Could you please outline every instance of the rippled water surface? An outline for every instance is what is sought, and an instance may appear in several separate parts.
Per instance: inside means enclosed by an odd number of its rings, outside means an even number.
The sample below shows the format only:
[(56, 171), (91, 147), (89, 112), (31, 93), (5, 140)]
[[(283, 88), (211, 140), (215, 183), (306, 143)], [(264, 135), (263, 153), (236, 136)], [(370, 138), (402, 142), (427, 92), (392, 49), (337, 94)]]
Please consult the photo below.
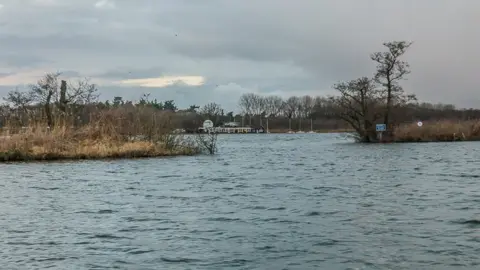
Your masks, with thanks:
[(215, 157), (207, 156), (133, 160), (0, 165), (0, 227), (2, 234), (0, 245), (0, 269), (304, 269), (480, 269), (480, 143), (368, 145), (353, 144), (338, 134), (268, 135), (226, 135), (221, 138), (220, 153)]

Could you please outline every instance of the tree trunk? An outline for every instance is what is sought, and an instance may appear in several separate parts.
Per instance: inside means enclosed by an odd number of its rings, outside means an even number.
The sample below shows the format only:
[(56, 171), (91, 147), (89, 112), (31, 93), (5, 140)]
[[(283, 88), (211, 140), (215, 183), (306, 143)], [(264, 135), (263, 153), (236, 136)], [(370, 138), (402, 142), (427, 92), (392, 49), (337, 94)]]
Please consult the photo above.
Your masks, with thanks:
[(67, 87), (65, 79), (61, 81), (60, 94), (60, 98), (58, 107), (62, 113), (66, 114), (67, 101), (66, 96)]
[(47, 118), (47, 125), (52, 129), (54, 124), (53, 117), (50, 105), (52, 96), (53, 96), (53, 91), (50, 90), (48, 93), (44, 107), (46, 116)]

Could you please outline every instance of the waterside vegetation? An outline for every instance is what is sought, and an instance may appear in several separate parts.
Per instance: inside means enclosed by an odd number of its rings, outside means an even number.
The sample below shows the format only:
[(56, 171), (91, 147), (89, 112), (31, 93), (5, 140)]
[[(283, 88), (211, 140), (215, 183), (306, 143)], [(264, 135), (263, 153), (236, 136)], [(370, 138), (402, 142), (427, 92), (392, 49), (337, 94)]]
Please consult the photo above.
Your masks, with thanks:
[[(423, 117), (418, 112), (419, 105), (415, 94), (407, 93), (401, 85), (401, 81), (405, 79), (410, 72), (409, 64), (401, 59), (413, 43), (404, 41), (384, 42), (386, 50), (382, 52), (377, 52), (370, 55), (371, 60), (376, 64), (376, 70), (372, 78), (364, 77), (345, 82), (341, 82), (333, 86), (340, 95), (329, 98), (338, 110), (337, 116), (346, 121), (353, 130), (356, 140), (360, 142), (417, 142), (450, 141), (480, 140), (480, 116), (477, 110), (470, 110), (470, 115), (455, 119), (452, 115), (463, 114), (452, 106), (444, 109), (451, 112), (449, 118), (437, 119), (437, 121)], [(385, 131), (377, 132), (376, 128), (377, 124), (383, 124), (387, 127)], [(409, 122), (407, 115), (413, 116)], [(423, 120), (427, 120), (423, 125)]]
[[(480, 109), (456, 109), (454, 105), (419, 103), (415, 95), (405, 92), (400, 83), (410, 72), (408, 63), (400, 60), (412, 44), (404, 41), (384, 42), (385, 51), (371, 54), (371, 58), (376, 65), (376, 71), (372, 77), (363, 77), (333, 85), (339, 94), (332, 96), (292, 96), (285, 99), (279, 96), (248, 93), (241, 96), (238, 102), (239, 113), (225, 112), (221, 105), (213, 102), (203, 106), (193, 105), (180, 110), (173, 100), (159, 101), (145, 94), (137, 101), (128, 101), (118, 96), (106, 101), (99, 100), (99, 92), (96, 85), (85, 79), (69, 82), (61, 78), (61, 73), (49, 73), (25, 90), (13, 89), (4, 99), (6, 103), (0, 106), (0, 161), (11, 161), (122, 158), (192, 155), (201, 153), (216, 154), (217, 134), (207, 134), (192, 136), (176, 134), (176, 130), (194, 131), (207, 119), (212, 120), (215, 126), (232, 121), (251, 126), (267, 126), (271, 133), (303, 131), (330, 132), (351, 132), (359, 142), (415, 142), (480, 140)], [(380, 139), (375, 129), (376, 124), (386, 124), (387, 130)], [(424, 125), (419, 127), (416, 121), (423, 121)]]

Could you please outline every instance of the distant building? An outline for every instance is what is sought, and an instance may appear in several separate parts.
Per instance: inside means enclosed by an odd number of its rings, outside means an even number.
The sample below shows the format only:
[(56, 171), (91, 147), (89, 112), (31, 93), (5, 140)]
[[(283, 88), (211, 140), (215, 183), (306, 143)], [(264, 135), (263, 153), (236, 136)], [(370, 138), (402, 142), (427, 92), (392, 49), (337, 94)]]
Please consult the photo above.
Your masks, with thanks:
[(240, 125), (240, 123), (236, 122), (227, 122), (222, 125), (225, 127), (239, 127)]

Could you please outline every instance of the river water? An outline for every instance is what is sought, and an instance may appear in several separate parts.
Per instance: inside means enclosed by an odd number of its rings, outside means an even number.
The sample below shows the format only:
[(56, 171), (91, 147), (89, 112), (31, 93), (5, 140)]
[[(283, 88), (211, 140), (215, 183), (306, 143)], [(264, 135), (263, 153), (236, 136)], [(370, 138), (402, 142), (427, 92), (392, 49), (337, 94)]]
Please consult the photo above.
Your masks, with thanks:
[(221, 135), (219, 155), (153, 159), (0, 165), (0, 228), (2, 235), (0, 246), (0, 269), (288, 269), (480, 269), (480, 142), (373, 145), (353, 144), (341, 134), (253, 134), (249, 135)]

